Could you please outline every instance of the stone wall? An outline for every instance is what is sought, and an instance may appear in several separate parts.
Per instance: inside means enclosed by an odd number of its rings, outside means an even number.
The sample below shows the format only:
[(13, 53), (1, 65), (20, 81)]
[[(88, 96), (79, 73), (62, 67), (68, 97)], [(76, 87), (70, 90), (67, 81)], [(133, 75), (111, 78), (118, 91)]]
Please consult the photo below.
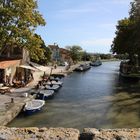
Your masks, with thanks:
[(139, 128), (135, 129), (101, 129), (89, 128), (85, 128), (81, 134), (80, 134), (79, 130), (71, 128), (39, 128), (35, 127), (27, 128), (10, 128), (2, 126), (0, 128), (0, 140), (140, 140), (140, 130)]

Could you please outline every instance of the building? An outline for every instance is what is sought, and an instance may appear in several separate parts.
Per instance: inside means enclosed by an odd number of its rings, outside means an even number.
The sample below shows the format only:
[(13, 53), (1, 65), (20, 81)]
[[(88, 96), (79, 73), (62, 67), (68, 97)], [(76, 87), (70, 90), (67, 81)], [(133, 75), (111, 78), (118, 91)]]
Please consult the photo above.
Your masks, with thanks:
[(52, 53), (51, 58), (52, 56), (52, 60), (58, 62), (56, 61), (60, 61), (60, 50), (58, 45), (54, 43), (53, 45), (48, 45), (48, 46), (50, 49)]
[(69, 62), (67, 63), (72, 64), (73, 62), (72, 58), (71, 58), (69, 50), (62, 48), (60, 48), (60, 58), (61, 62)]
[(32, 76), (33, 79), (33, 77), (32, 72), (36, 69), (32, 67), (29, 64), (30, 60), (29, 53), (26, 49), (15, 46), (13, 47), (5, 47), (0, 50), (0, 83), (5, 83), (6, 85), (10, 85), (14, 82), (16, 82), (18, 81), (19, 83), (24, 82), (25, 84), (29, 82)]

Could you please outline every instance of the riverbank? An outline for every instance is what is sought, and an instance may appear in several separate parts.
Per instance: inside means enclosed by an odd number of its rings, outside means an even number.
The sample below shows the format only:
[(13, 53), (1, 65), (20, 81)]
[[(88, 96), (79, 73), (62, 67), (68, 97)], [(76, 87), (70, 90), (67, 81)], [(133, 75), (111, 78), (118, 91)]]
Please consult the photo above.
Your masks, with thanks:
[(0, 126), (2, 126), (6, 125), (10, 122), (20, 113), (23, 108), (23, 107), (27, 101), (32, 100), (33, 97), (32, 96), (26, 97), (20, 93), (8, 93), (4, 95), (1, 94), (0, 97)]
[[(26, 102), (33, 99), (34, 97), (30, 95), (27, 97), (24, 96), (24, 93), (28, 93), (33, 88), (37, 85), (38, 81), (40, 80), (44, 73), (43, 71), (36, 71), (38, 72), (34, 72), (34, 80), (27, 85), (25, 86), (27, 87), (22, 88), (14, 89), (16, 88), (11, 89), (11, 93), (1, 94), (0, 97), (0, 126), (2, 126), (6, 125), (10, 122), (20, 113), (24, 106)], [(67, 71), (65, 67), (58, 67), (55, 69), (53, 69), (52, 74), (62, 74), (66, 75), (72, 72), (79, 64), (75, 64), (77, 65), (70, 66), (72, 67), (68, 70)], [(50, 71), (49, 68), (47, 72), (46, 70), (46, 74), (50, 75)], [(50, 68), (51, 70), (51, 67)]]
[(101, 129), (89, 128), (85, 128), (81, 134), (80, 133), (78, 129), (68, 128), (39, 128), (35, 127), (29, 128), (16, 128), (0, 127), (0, 139), (5, 140), (27, 140), (31, 139), (30, 140), (34, 139), (35, 140), (139, 140), (140, 138), (140, 129)]
[(119, 59), (101, 59), (102, 62), (106, 62), (113, 61), (122, 61)]

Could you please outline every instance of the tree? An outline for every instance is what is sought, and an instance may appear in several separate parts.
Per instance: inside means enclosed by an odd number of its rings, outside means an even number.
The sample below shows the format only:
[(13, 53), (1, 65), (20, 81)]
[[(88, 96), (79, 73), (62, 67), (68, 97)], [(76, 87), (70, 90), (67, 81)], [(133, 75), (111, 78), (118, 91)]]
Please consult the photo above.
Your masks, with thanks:
[(0, 36), (1, 40), (0, 47), (0, 51), (2, 48), (14, 46), (25, 47), (29, 50), (32, 55), (33, 56), (37, 58), (36, 54), (40, 52), (40, 56), (43, 55), (42, 51), (40, 51), (40, 44), (43, 42), (33, 34), (38, 25), (45, 25), (45, 21), (44, 20), (37, 10), (37, 1), (35, 0), (0, 0)]
[(140, 60), (140, 38), (139, 40), (140, 34), (140, 2), (139, 4), (138, 0), (134, 0), (131, 4), (130, 16), (119, 21), (117, 27), (116, 36), (113, 41), (112, 47), (111, 49), (113, 53), (122, 54), (129, 54), (129, 58), (133, 64), (134, 60), (134, 55), (137, 54), (138, 54)]
[(88, 53), (85, 51), (83, 51), (82, 54), (82, 60), (85, 61), (91, 61), (92, 60), (92, 56)]
[[(31, 51), (31, 54), (30, 53), (31, 59), (32, 61), (37, 63), (45, 65), (49, 62), (50, 62), (51, 58), (51, 49), (50, 51), (49, 47), (46, 46), (44, 41), (43, 40), (40, 35), (35, 34), (36, 38), (37, 38), (42, 41), (40, 45), (41, 45), (41, 46), (37, 52), (36, 52)], [(32, 53), (33, 52), (33, 55)]]
[(82, 48), (79, 46), (76, 45), (72, 46), (67, 46), (66, 48), (70, 51), (70, 55), (72, 59), (74, 62), (75, 63), (79, 61), (80, 60), (81, 60), (82, 53), (80, 52), (82, 52)]

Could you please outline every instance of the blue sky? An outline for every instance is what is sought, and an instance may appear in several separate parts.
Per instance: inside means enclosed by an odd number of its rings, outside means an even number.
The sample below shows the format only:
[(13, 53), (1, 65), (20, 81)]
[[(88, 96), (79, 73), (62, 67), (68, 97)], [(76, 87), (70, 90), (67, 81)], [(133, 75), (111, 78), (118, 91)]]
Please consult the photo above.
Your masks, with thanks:
[(38, 9), (45, 19), (47, 23), (45, 27), (39, 27), (36, 32), (41, 35), (47, 46), (49, 44), (57, 43), (60, 47), (65, 48), (65, 46), (79, 45), (85, 50), (88, 52), (99, 53), (109, 53), (111, 47), (110, 47), (116, 31), (115, 26), (117, 25), (117, 21), (125, 17), (128, 17), (128, 13), (130, 9), (130, 2), (133, 0), (38, 0)]

